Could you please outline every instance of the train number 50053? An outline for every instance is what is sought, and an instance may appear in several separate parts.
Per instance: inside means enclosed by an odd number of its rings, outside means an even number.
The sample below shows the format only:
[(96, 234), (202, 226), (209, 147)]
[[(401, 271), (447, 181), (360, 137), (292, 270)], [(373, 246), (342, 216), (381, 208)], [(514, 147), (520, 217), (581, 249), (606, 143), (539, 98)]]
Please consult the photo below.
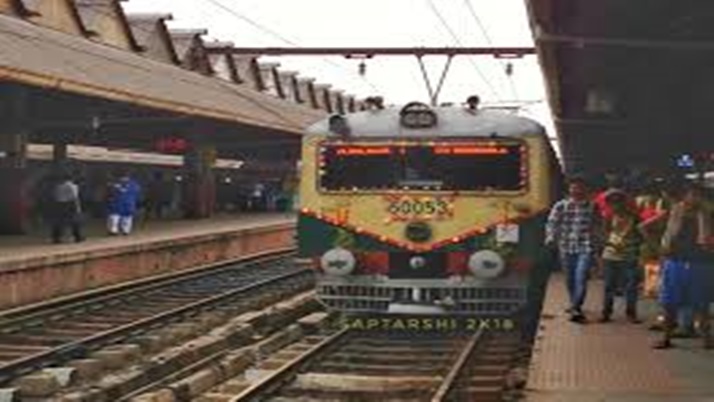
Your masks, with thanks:
[(432, 217), (439, 218), (450, 215), (451, 209), (451, 203), (444, 199), (439, 197), (428, 197), (420, 198), (404, 197), (398, 199), (390, 200), (387, 208), (387, 212), (394, 217), (405, 218), (413, 217), (426, 218)]

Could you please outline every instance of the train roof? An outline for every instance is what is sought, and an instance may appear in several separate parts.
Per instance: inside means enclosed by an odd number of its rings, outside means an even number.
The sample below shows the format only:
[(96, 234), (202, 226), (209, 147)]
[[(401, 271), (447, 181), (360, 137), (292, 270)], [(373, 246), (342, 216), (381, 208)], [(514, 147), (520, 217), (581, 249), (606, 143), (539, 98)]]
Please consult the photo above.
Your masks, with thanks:
[[(497, 110), (482, 109), (475, 112), (462, 107), (449, 106), (451, 107), (436, 107), (432, 109), (436, 114), (438, 121), (435, 127), (411, 129), (400, 125), (400, 107), (388, 107), (384, 109), (369, 110), (348, 114), (344, 116), (352, 136), (361, 138), (370, 137), (423, 137), (427, 138), (440, 137), (489, 137), (495, 135), (505, 137), (520, 137), (538, 135), (545, 136), (545, 130), (542, 125), (528, 118)], [(331, 136), (339, 136), (329, 131), (329, 119), (324, 119), (308, 128), (308, 136), (329, 134)]]

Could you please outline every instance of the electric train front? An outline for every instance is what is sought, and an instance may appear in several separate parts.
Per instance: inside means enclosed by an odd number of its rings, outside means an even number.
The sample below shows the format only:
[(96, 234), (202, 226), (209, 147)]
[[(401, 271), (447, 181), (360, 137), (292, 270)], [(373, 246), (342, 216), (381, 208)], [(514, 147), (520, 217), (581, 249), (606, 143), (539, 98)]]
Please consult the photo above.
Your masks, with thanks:
[(542, 149), (549, 145), (534, 123), (525, 124), (520, 117), (456, 108), (442, 108), (435, 111), (422, 104), (411, 104), (402, 109), (378, 109), (344, 117), (335, 117), (313, 129), (313, 134), (304, 140), (301, 179), (301, 209), (299, 219), (299, 246), (301, 255), (312, 258), (319, 272), (318, 297), (328, 308), (349, 312), (368, 312), (506, 315), (519, 311), (526, 302), (528, 278), (536, 262), (534, 256), (541, 243), (542, 213), (549, 204), (547, 176), (550, 163)]

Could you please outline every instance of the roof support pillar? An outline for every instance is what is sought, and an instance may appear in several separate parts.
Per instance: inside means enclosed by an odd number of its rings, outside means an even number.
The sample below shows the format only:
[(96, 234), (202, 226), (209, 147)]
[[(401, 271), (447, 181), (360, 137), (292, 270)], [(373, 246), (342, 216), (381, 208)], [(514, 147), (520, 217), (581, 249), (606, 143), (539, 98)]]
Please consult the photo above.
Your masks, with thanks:
[(0, 234), (20, 234), (25, 233), (28, 227), (30, 215), (29, 192), (27, 188), (27, 149), (29, 133), (29, 93), (24, 89), (20, 88), (3, 94), (2, 101), (4, 109), (1, 122), (4, 129), (0, 134), (0, 195)]
[(21, 169), (25, 167), (27, 163), (27, 147), (28, 137), (26, 132), (15, 132), (17, 133), (5, 134), (0, 134), (0, 167), (5, 168), (12, 168)]
[(184, 167), (186, 174), (186, 179), (184, 182), (184, 216), (191, 219), (209, 218), (215, 210), (216, 196), (216, 188), (213, 168), (215, 164), (216, 156), (216, 148), (214, 144), (200, 141), (192, 143), (190, 148), (184, 156)]
[(68, 146), (67, 142), (62, 139), (54, 140), (53, 147), (53, 163), (58, 166), (63, 166), (67, 162), (68, 158)]
[(25, 233), (29, 225), (30, 213), (29, 197), (26, 177), (28, 173), (26, 168), (27, 160), (27, 134), (21, 132), (10, 134), (0, 133), (0, 178), (0, 216), (0, 234), (20, 234)]

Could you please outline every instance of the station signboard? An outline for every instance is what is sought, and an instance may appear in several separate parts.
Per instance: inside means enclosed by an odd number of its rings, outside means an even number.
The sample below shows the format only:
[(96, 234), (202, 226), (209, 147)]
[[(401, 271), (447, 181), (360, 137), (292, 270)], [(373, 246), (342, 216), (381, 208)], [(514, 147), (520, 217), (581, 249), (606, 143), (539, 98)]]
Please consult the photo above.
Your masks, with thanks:
[(179, 137), (164, 137), (157, 139), (154, 143), (154, 149), (158, 152), (168, 154), (182, 154), (188, 151), (190, 144), (186, 139)]

